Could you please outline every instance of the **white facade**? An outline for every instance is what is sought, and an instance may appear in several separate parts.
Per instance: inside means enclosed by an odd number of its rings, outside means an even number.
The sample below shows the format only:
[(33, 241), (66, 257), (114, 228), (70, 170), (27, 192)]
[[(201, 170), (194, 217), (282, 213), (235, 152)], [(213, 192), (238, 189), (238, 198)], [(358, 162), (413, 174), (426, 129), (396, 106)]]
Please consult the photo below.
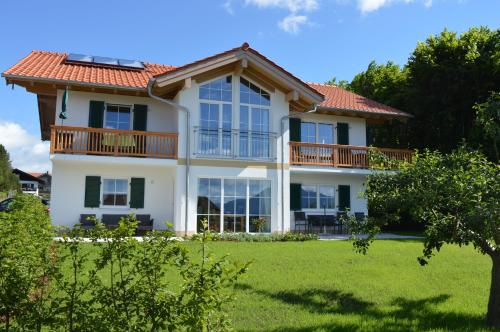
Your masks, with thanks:
[[(55, 224), (70, 226), (78, 222), (81, 214), (95, 214), (98, 218), (105, 214), (150, 214), (154, 221), (155, 228), (161, 228), (166, 221), (173, 222), (175, 231), (180, 234), (195, 233), (198, 229), (200, 179), (219, 179), (225, 183), (235, 179), (246, 180), (248, 194), (251, 180), (262, 180), (263, 186), (270, 182), (270, 207), (265, 199), (259, 201), (259, 209), (270, 216), (270, 232), (279, 232), (293, 229), (293, 215), (290, 211), (290, 183), (309, 185), (329, 184), (336, 190), (338, 185), (349, 185), (351, 189), (351, 211), (367, 213), (366, 200), (357, 195), (364, 190), (363, 182), (368, 171), (359, 169), (334, 169), (326, 167), (290, 167), (288, 146), (289, 140), (288, 122), (289, 106), (285, 93), (277, 89), (270, 93), (270, 105), (265, 107), (269, 110), (268, 131), (276, 135), (270, 142), (269, 158), (246, 158), (232, 154), (228, 156), (201, 156), (198, 151), (195, 129), (201, 125), (201, 102), (199, 97), (200, 85), (194, 79), (191, 85), (181, 90), (173, 100), (190, 110), (189, 132), (186, 131), (187, 114), (150, 98), (110, 94), (70, 91), (68, 103), (68, 118), (63, 122), (58, 118), (55, 124), (62, 125), (87, 127), (89, 119), (89, 104), (91, 100), (104, 101), (106, 105), (128, 105), (141, 104), (148, 105), (147, 131), (178, 133), (178, 160), (146, 158), (53, 154), (51, 212)], [(130, 208), (129, 204), (119, 207), (102, 205), (104, 185), (101, 185), (100, 207), (84, 207), (86, 176), (98, 176), (102, 181), (106, 179), (125, 180), (130, 184), (130, 179), (136, 177), (145, 178), (144, 207), (138, 209)], [(314, 114), (308, 114), (301, 119), (306, 122), (336, 124), (340, 122), (349, 124), (350, 145), (366, 146), (366, 121), (361, 118)], [(231, 127), (239, 136), (241, 130), (239, 81), (240, 76), (236, 74), (225, 74), (232, 76)], [(246, 220), (245, 231), (250, 231), (249, 223), (255, 220), (249, 214), (258, 198), (241, 196), (239, 202), (246, 205), (243, 214), (238, 216), (239, 220)], [(225, 229), (224, 203), (227, 193), (221, 188), (220, 201), (220, 231)], [(189, 178), (189, 190), (186, 198), (186, 179), (187, 163), (186, 144), (190, 134)], [(63, 90), (58, 90), (56, 114), (59, 114)], [(308, 213), (322, 213), (324, 209), (303, 209)], [(231, 148), (237, 148), (241, 138), (237, 138)], [(332, 208), (327, 212), (334, 213), (338, 209)], [(281, 136), (282, 120), (284, 132)], [(338, 201), (337, 192), (333, 198)], [(128, 191), (127, 200), (131, 197)], [(250, 83), (258, 84), (249, 79)]]

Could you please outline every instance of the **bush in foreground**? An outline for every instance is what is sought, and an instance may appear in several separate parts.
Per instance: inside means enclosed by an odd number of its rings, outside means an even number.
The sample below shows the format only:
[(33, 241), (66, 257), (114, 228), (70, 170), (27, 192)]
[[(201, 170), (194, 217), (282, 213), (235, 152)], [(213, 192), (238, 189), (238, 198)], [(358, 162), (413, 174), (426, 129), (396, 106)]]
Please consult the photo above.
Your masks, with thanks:
[[(226, 306), (232, 298), (232, 286), (247, 269), (250, 263), (240, 264), (229, 261), (226, 257), (216, 258), (209, 253), (207, 246), (208, 236), (200, 236), (200, 253), (198, 257), (189, 254), (186, 248), (177, 241), (171, 241), (172, 234), (168, 232), (152, 232), (140, 242), (133, 237), (138, 223), (132, 215), (122, 219), (116, 229), (108, 230), (97, 220), (97, 227), (88, 233), (78, 226), (65, 232), (61, 243), (55, 244), (52, 239), (50, 220), (42, 204), (34, 197), (20, 195), (16, 200), (11, 213), (0, 213), (0, 237), (0, 327), (5, 330), (40, 331), (44, 330), (59, 331), (222, 331), (231, 329), (231, 323), (225, 312)], [(90, 243), (81, 241), (84, 235), (90, 237)]]

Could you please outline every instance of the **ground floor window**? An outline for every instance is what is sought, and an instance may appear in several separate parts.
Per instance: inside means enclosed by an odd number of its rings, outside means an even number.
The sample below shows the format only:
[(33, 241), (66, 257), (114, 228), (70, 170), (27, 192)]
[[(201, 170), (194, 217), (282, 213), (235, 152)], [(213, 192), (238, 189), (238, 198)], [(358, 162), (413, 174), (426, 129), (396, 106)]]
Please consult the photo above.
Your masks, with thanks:
[(127, 206), (128, 186), (128, 180), (124, 179), (103, 179), (103, 194), (102, 201), (104, 206)]
[(335, 209), (335, 186), (331, 185), (304, 185), (304, 183), (301, 187), (301, 209)]
[(197, 213), (198, 229), (202, 228), (201, 221), (206, 220), (211, 231), (218, 232), (271, 232), (271, 180), (265, 180), (242, 179), (228, 178), (221, 179), (217, 178), (200, 178), (198, 181), (198, 194)]

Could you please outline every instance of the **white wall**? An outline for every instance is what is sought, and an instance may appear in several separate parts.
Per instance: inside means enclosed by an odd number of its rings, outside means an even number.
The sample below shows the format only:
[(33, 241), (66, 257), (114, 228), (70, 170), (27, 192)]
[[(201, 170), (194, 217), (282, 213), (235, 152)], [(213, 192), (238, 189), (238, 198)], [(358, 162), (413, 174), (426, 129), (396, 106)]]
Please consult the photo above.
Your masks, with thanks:
[(334, 144), (337, 144), (337, 133), (336, 126), (338, 122), (347, 123), (349, 124), (349, 145), (366, 146), (366, 119), (362, 118), (339, 116), (334, 115), (318, 114), (307, 114), (300, 119), (304, 122), (328, 123), (334, 125)]
[[(368, 215), (367, 200), (361, 196), (365, 189), (364, 181), (366, 180), (366, 175), (360, 174), (296, 174), (292, 173), (290, 176), (290, 183), (297, 183), (305, 185), (318, 185), (322, 184), (335, 186), (336, 189), (335, 194), (335, 205), (338, 206), (338, 185), (350, 185), (351, 212), (363, 212)], [(322, 214), (325, 212), (320, 208), (318, 209), (304, 209), (305, 213), (318, 214)], [(290, 212), (291, 226), (292, 230), (294, 220), (293, 215), (293, 211)], [(334, 213), (336, 210), (331, 211), (327, 210), (328, 213)]]
[[(90, 100), (103, 101), (106, 103), (113, 104), (129, 105), (138, 104), (148, 105), (147, 127), (147, 131), (154, 132), (178, 132), (178, 111), (167, 105), (148, 97), (138, 97), (113, 94), (93, 93), (89, 92), (69, 91), (67, 110), (68, 118), (64, 121), (64, 125), (73, 126), (80, 126), (87, 127), (89, 116), (89, 104)], [(61, 108), (61, 102), (64, 91), (58, 89), (56, 108), (56, 124), (63, 124), (62, 120), (58, 118)]]
[[(174, 195), (175, 167), (143, 165), (127, 165), (107, 164), (103, 162), (97, 163), (60, 160), (53, 160), (53, 170), (51, 200), (51, 215), (54, 225), (60, 225), (71, 226), (78, 222), (80, 214), (96, 214), (98, 218), (103, 214), (150, 214), (154, 221), (155, 228), (164, 228), (164, 221), (173, 221), (174, 215)], [(145, 204), (143, 209), (131, 209), (127, 207), (84, 208), (85, 186), (85, 179), (86, 175), (95, 176), (101, 176), (101, 180), (105, 178), (122, 178), (141, 177), (145, 178)]]

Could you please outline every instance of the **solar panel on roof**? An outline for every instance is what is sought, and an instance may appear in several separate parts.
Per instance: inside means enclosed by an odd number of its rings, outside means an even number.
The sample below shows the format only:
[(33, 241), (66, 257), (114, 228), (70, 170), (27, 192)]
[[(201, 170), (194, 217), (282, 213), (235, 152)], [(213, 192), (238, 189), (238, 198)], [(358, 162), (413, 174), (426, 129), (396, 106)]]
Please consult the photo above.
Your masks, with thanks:
[(118, 65), (118, 60), (114, 58), (104, 57), (98, 56), (94, 56), (94, 60), (93, 62), (97, 64), (114, 65)]
[(139, 61), (135, 60), (133, 60), (119, 59), (118, 62), (120, 66), (122, 66), (134, 68), (143, 69), (144, 67), (143, 63)]
[(67, 56), (66, 60), (69, 61), (85, 62), (92, 63), (93, 61), (93, 56), (80, 54), (76, 54), (72, 53)]
[(88, 64), (101, 65), (126, 68), (133, 69), (144, 69), (144, 65), (141, 61), (133, 60), (119, 59), (107, 57), (86, 55), (80, 54), (76, 54), (72, 53), (66, 57), (65, 61), (69, 62), (88, 63)]

